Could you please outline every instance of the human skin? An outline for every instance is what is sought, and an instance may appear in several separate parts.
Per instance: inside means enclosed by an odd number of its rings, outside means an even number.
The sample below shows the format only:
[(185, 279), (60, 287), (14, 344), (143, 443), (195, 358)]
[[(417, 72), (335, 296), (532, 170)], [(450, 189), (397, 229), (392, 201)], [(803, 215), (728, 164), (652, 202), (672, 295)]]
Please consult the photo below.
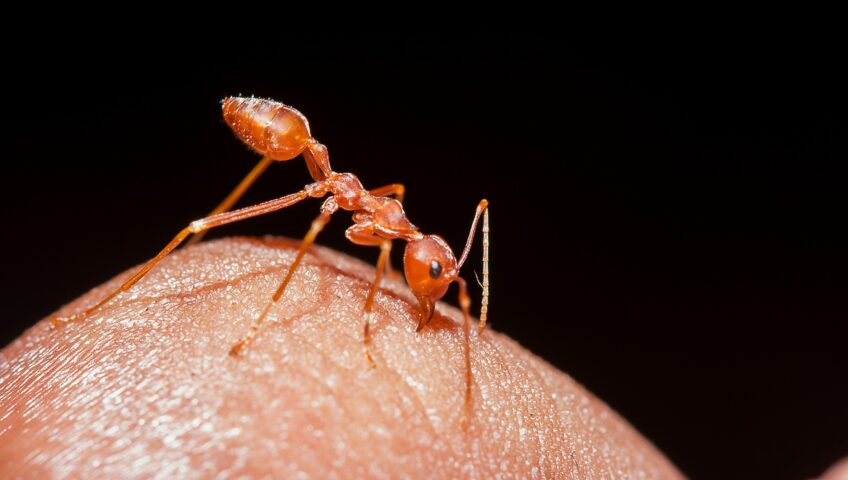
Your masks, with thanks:
[(826, 473), (819, 480), (848, 480), (848, 459), (844, 459), (828, 469)]
[[(473, 406), (467, 429), (462, 427), (465, 374), (461, 312), (442, 303), (430, 324), (418, 334), (416, 301), (402, 281), (386, 277), (376, 300), (371, 353), (378, 366), (370, 368), (363, 352), (361, 307), (374, 272), (372, 266), (325, 248), (313, 247), (253, 344), (239, 358), (228, 355), (229, 348), (242, 337), (278, 285), (297, 245), (292, 240), (236, 238), (207, 242), (178, 251), (164, 260), (129, 292), (122, 294), (89, 318), (53, 329), (44, 319), (0, 352), (0, 471), (11, 478), (228, 478), (232, 477), (315, 478), (683, 478), (682, 474), (652, 445), (612, 410), (574, 381), (505, 336), (490, 329), (479, 335), (472, 329)], [(62, 308), (58, 313), (67, 316), (90, 306), (132, 273), (131, 269)]]

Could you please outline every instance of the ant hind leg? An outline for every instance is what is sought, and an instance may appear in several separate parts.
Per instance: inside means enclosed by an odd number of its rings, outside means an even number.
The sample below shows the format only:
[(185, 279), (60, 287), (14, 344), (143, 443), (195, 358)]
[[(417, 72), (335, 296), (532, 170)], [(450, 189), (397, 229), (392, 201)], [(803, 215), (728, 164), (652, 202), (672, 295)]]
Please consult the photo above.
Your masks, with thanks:
[[(300, 246), (294, 260), (290, 266), (285, 277), (272, 297), (263, 310), (258, 318), (254, 321), (246, 335), (238, 342), (231, 347), (230, 355), (237, 355), (247, 347), (252, 342), (270, 310), (282, 296), (287, 286), (300, 264), (303, 257), (318, 235), (323, 229), (329, 221), (336, 208), (335, 203), (329, 201), (324, 204), (321, 214), (312, 222), (310, 229), (301, 242)], [(328, 200), (332, 200), (331, 196)]]
[[(259, 162), (237, 186), (215, 209), (210, 212), (210, 216), (229, 211), (233, 206), (265, 171), (273, 161), (270, 157), (264, 156)], [(191, 245), (201, 241), (206, 232), (201, 232), (194, 235), (186, 244)]]
[[(55, 316), (50, 319), (52, 327), (83, 319), (97, 311), (120, 293), (128, 290), (142, 278), (160, 261), (183, 242), (189, 235), (203, 232), (209, 229), (279, 210), (295, 204), (311, 196), (310, 191), (305, 190), (276, 199), (230, 212), (223, 213), (207, 217), (193, 222), (178, 233), (157, 255), (138, 270), (132, 277), (93, 306), (78, 314), (68, 317), (61, 317)], [(320, 192), (316, 187), (313, 192)]]

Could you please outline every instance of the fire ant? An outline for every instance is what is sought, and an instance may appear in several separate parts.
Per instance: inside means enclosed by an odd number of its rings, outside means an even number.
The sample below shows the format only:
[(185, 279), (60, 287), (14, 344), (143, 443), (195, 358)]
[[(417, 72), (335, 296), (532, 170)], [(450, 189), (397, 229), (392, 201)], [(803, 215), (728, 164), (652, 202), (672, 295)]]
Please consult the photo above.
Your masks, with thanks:
[[(159, 262), (191, 235), (195, 235), (189, 243), (198, 241), (207, 230), (288, 207), (308, 198), (321, 198), (331, 194), (322, 204), (320, 214), (313, 222), (283, 280), (264, 309), (243, 338), (231, 347), (230, 354), (237, 355), (251, 344), (271, 308), (282, 296), (304, 255), (319, 233), (338, 209), (352, 211), (353, 225), (347, 229), (345, 235), (354, 244), (380, 247), (375, 275), (364, 303), (363, 312), (365, 318), (363, 340), (367, 360), (373, 367), (374, 363), (369, 351), (371, 318), (375, 295), (387, 264), (393, 239), (401, 239), (407, 242), (403, 261), (406, 280), (419, 305), (419, 317), (416, 331), (422, 330), (432, 318), (436, 302), (444, 296), (451, 283), (458, 283), (460, 304), (464, 317), (463, 325), (465, 349), (466, 386), (465, 398), (466, 410), (470, 408), (471, 381), (469, 333), (470, 303), (466, 283), (459, 275), (459, 270), (466, 260), (471, 247), (479, 219), (483, 215), (483, 293), (481, 305), (479, 329), (484, 329), (487, 319), (489, 278), (488, 265), (489, 229), (487, 200), (481, 200), (478, 204), (466, 244), (458, 261), (445, 240), (436, 235), (424, 234), (408, 220), (402, 206), (405, 187), (400, 183), (367, 190), (353, 173), (336, 173), (330, 168), (328, 149), (312, 137), (307, 119), (296, 109), (275, 101), (257, 98), (228, 97), (222, 103), (224, 119), (240, 139), (263, 156), (259, 163), (209, 216), (192, 222), (175, 236), (156, 256), (142, 267), (127, 281), (93, 306), (80, 313), (67, 318), (53, 317), (50, 322), (53, 326), (83, 319), (89, 316), (122, 292), (127, 291)], [(301, 191), (273, 200), (232, 211), (228, 211), (273, 161), (287, 161), (303, 155), (314, 182), (307, 185)]]

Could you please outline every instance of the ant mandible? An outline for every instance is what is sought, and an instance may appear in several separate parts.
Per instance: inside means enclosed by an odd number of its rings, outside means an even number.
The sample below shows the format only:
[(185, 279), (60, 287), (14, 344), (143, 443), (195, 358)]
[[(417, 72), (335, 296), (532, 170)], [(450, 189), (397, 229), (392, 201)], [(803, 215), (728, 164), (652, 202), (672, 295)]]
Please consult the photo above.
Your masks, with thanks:
[[(279, 102), (257, 98), (228, 97), (222, 103), (224, 119), (240, 139), (263, 156), (259, 163), (209, 216), (192, 222), (182, 230), (151, 260), (138, 270), (132, 277), (93, 306), (80, 313), (67, 318), (53, 317), (50, 322), (53, 326), (83, 319), (89, 316), (122, 292), (127, 291), (159, 262), (191, 235), (196, 235), (189, 243), (198, 241), (207, 230), (289, 207), (305, 199), (329, 196), (323, 203), (319, 216), (314, 220), (282, 282), (245, 336), (231, 348), (230, 355), (237, 355), (252, 342), (273, 305), (281, 298), (307, 250), (338, 208), (352, 212), (353, 225), (347, 229), (345, 235), (352, 243), (380, 248), (375, 274), (364, 304), (364, 349), (369, 364), (375, 365), (369, 351), (371, 318), (375, 295), (388, 260), (393, 239), (401, 239), (407, 242), (404, 254), (404, 273), (409, 286), (419, 303), (419, 317), (416, 331), (420, 331), (432, 319), (436, 302), (444, 296), (451, 283), (458, 283), (460, 304), (464, 317), (464, 331), (466, 378), (466, 408), (470, 405), (471, 383), (469, 332), (470, 302), (466, 283), (458, 274), (468, 255), (479, 220), (483, 215), (483, 289), (479, 329), (486, 326), (488, 302), (488, 249), (489, 245), (488, 204), (486, 199), (479, 201), (467, 241), (459, 261), (445, 241), (437, 235), (425, 235), (408, 220), (402, 206), (405, 189), (402, 184), (392, 184), (367, 191), (353, 173), (336, 173), (330, 166), (328, 149), (311, 136), (308, 121), (300, 112)], [(259, 204), (232, 211), (228, 211), (273, 161), (288, 161), (302, 154), (314, 182), (298, 192)]]

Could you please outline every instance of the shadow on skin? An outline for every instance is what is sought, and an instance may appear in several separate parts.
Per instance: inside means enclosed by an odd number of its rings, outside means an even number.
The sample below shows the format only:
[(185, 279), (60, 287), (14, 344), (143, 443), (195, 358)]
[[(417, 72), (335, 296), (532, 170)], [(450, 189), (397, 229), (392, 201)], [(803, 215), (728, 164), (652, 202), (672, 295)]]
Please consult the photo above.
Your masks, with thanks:
[[(371, 352), (379, 367), (368, 368), (362, 346), (362, 308), (374, 267), (328, 249), (313, 247), (251, 347), (238, 359), (228, 355), (229, 348), (244, 334), (276, 288), (298, 245), (291, 240), (234, 238), (207, 242), (172, 254), (138, 284), (88, 319), (52, 330), (44, 319), (0, 353), (0, 463), (7, 476), (46, 477), (198, 478), (272, 475), (276, 478), (452, 478), (682, 478), (681, 474), (646, 440), (616, 414), (571, 379), (504, 336), (488, 330), (479, 336), (472, 327), (473, 413), (467, 432), (462, 430), (464, 366), (460, 311), (440, 303), (433, 321), (417, 334), (417, 302), (402, 282), (386, 278), (376, 300)], [(59, 310), (63, 316), (83, 310), (130, 276), (131, 269)]]

